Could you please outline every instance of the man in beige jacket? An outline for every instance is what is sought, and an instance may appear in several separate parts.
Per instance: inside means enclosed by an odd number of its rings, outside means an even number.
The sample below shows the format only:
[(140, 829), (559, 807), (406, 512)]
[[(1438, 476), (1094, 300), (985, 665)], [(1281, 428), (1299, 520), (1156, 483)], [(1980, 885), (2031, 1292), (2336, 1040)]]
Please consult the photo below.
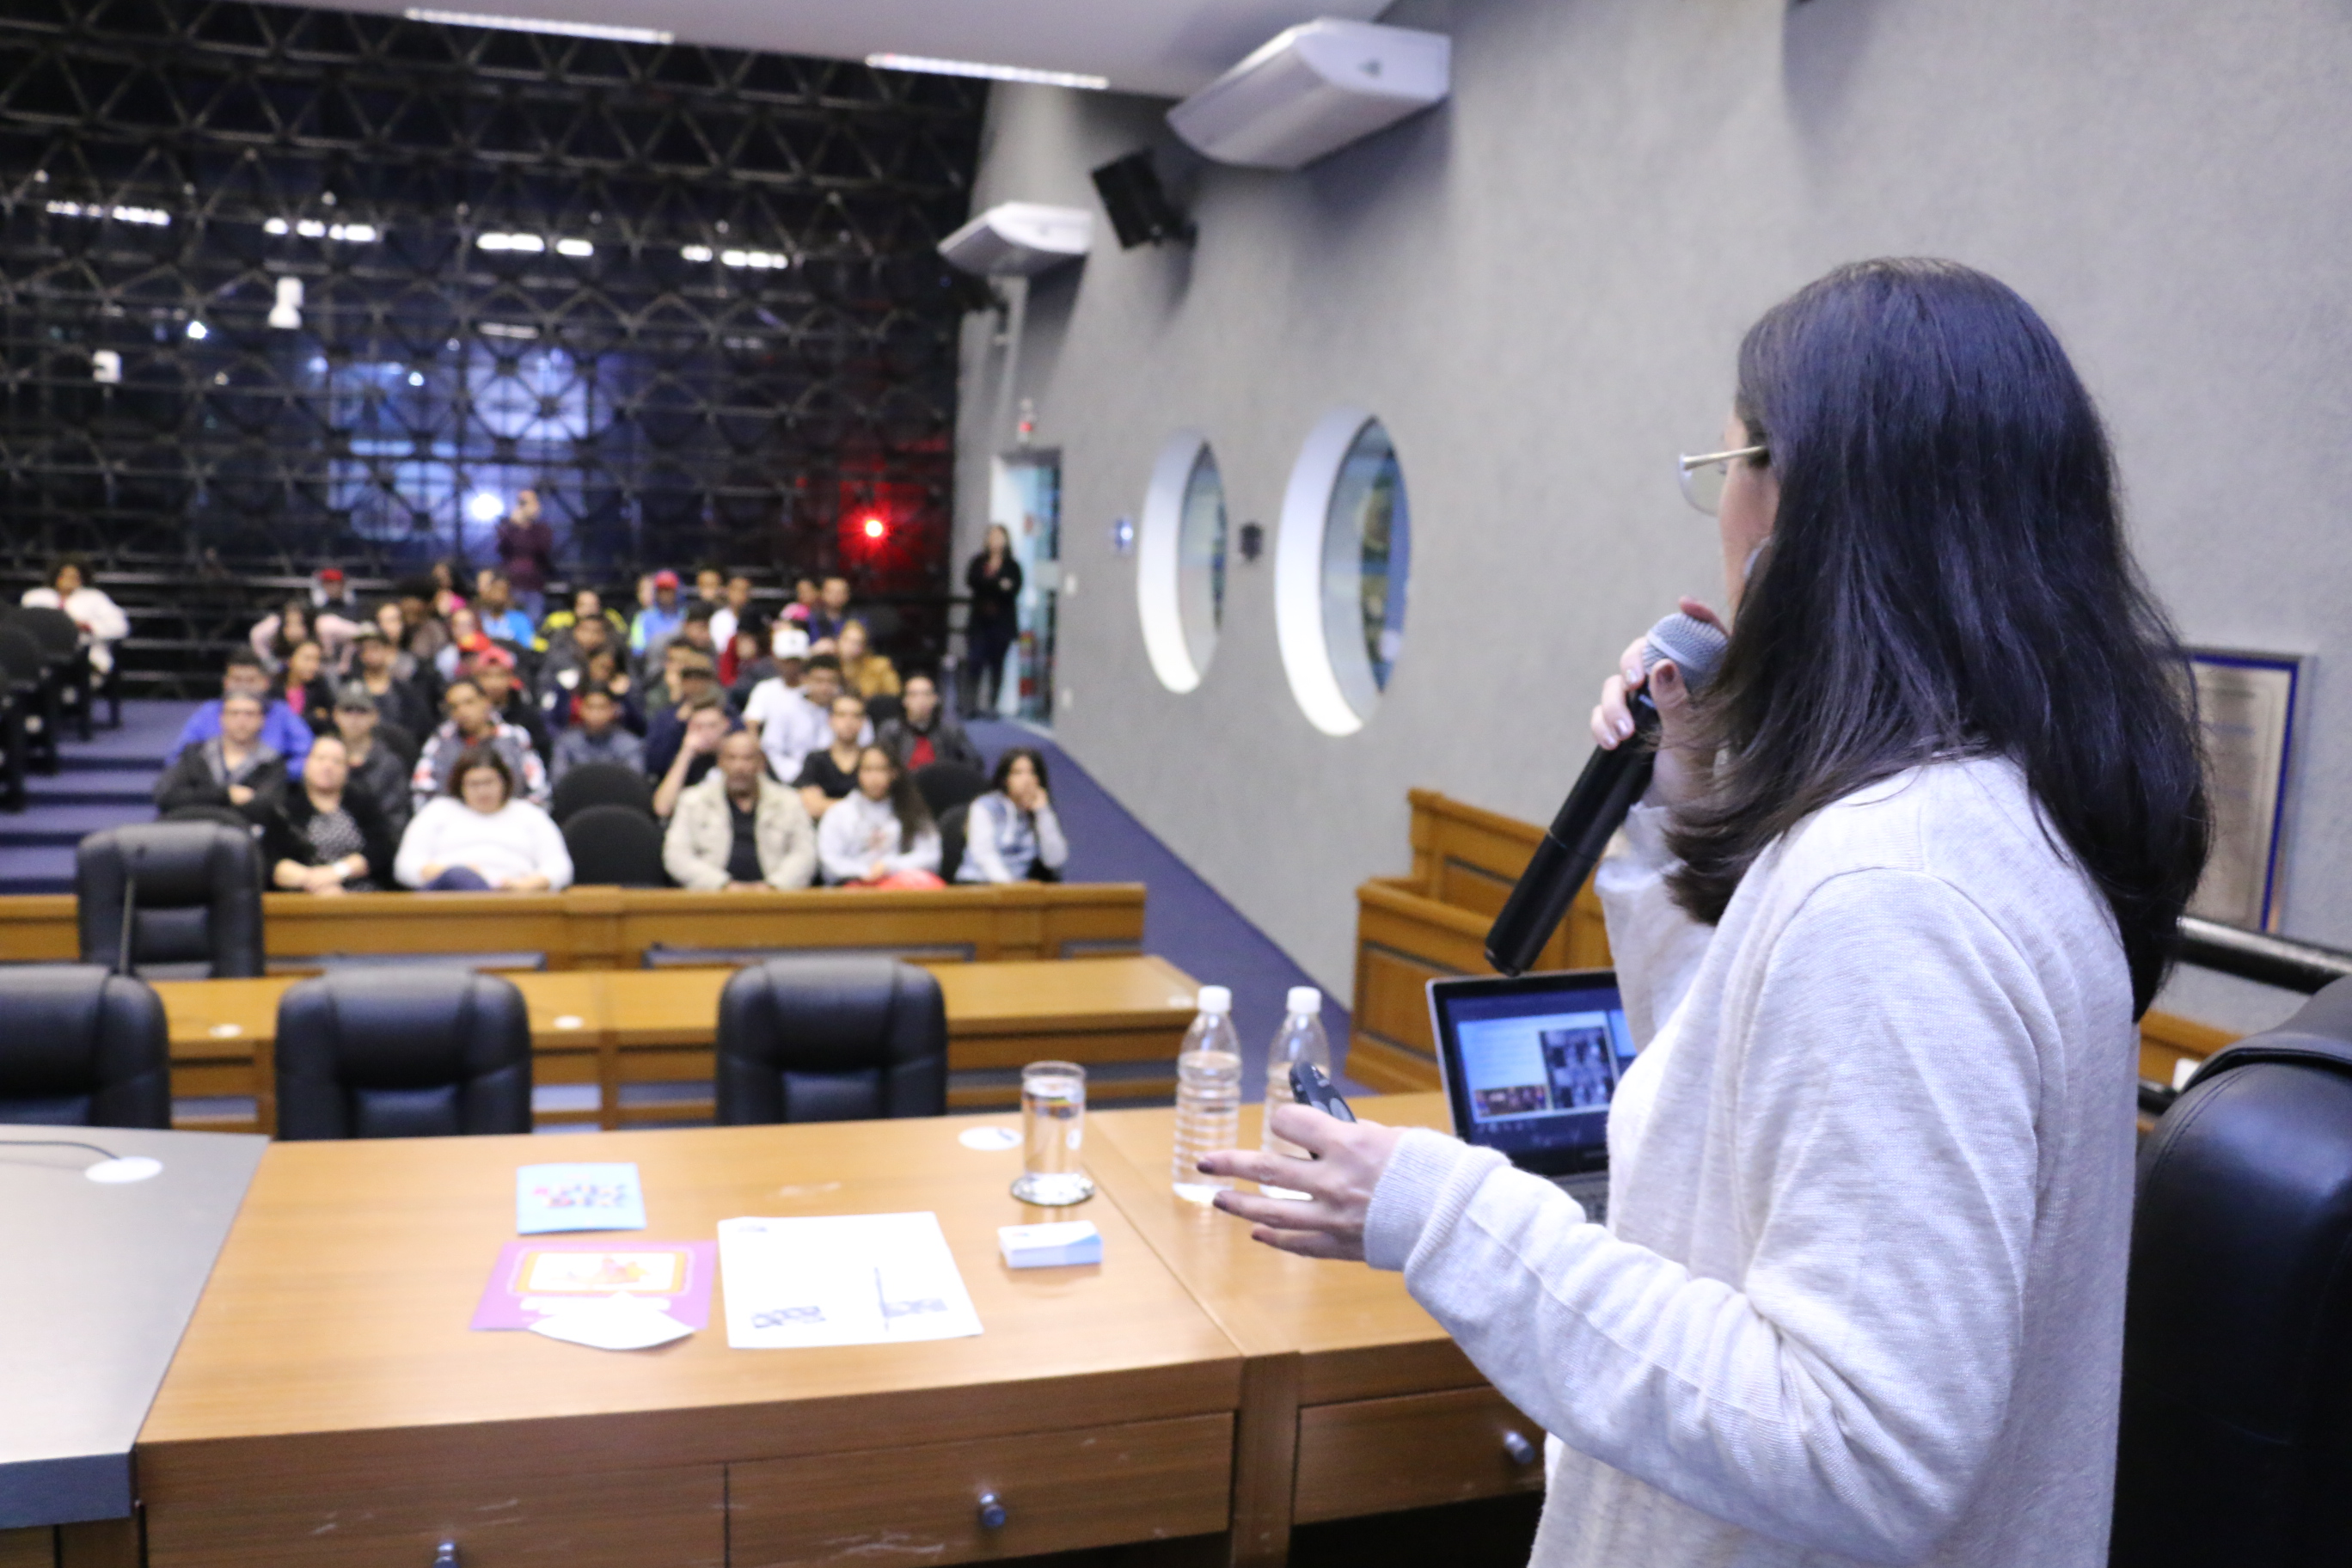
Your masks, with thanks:
[(795, 791), (767, 777), (764, 756), (754, 734), (739, 730), (720, 741), (716, 764), (702, 781), (679, 794), (664, 838), (664, 864), (672, 878), (686, 889), (707, 891), (803, 888), (813, 881), (816, 861), (814, 826)]

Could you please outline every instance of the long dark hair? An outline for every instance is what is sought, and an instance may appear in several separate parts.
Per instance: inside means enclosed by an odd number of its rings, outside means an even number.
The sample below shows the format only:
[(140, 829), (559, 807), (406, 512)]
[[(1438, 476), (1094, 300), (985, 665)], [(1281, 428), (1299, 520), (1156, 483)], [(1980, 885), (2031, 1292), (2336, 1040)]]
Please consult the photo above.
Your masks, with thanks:
[(862, 747), (855, 768), (861, 772), (867, 755), (879, 756), (890, 768), (891, 781), (887, 799), (900, 827), (900, 852), (910, 850), (920, 835), (934, 828), (935, 821), (926, 801), (908, 773), (887, 748), (876, 743)]
[(1779, 506), (1770, 541), (1756, 559), (1720, 669), (1699, 706), (1701, 754), (1716, 758), (1706, 798), (1676, 815), (1675, 897), (1695, 918), (1715, 923), (1756, 857), (1807, 816), (1859, 788), (1942, 754), (2004, 755), (2020, 765), (2044, 815), (2113, 908), (2131, 975), (2136, 1015), (2148, 1006), (2168, 966), (2176, 925), (2205, 863), (2210, 830), (2198, 742), (2179, 647), (2131, 561), (2122, 531), (2109, 447), (2094, 404), (2050, 329), (2021, 297), (1992, 278), (1947, 261), (1877, 260), (1840, 268), (1770, 310), (1742, 342), (1736, 412), (1778, 479)]

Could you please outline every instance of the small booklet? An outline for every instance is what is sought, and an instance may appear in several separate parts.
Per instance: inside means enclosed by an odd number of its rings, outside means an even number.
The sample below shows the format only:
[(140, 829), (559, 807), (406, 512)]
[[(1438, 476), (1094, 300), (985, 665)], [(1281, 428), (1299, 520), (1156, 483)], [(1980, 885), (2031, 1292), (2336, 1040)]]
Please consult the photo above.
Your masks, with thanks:
[(532, 1164), (520, 1167), (517, 1173), (517, 1233), (525, 1236), (555, 1232), (644, 1229), (648, 1225), (637, 1166), (633, 1163)]
[(475, 1330), (529, 1330), (547, 1319), (623, 1294), (654, 1305), (690, 1330), (707, 1327), (717, 1262), (716, 1243), (633, 1241), (623, 1243), (560, 1240), (506, 1242), (484, 1290), (470, 1326)]

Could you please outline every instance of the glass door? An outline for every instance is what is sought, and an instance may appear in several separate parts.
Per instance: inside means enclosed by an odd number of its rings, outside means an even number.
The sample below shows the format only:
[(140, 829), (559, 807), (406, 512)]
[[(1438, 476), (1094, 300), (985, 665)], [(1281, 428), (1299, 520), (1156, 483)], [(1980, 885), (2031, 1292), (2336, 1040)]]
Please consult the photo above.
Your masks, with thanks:
[(1060, 468), (1058, 453), (1024, 453), (996, 460), (992, 487), (991, 521), (1007, 528), (1013, 557), (1021, 566), (1024, 584), (1018, 605), (1018, 633), (1001, 684), (996, 711), (1001, 716), (1050, 724), (1055, 705), (1054, 649), (1056, 599), (1060, 584), (1058, 555)]

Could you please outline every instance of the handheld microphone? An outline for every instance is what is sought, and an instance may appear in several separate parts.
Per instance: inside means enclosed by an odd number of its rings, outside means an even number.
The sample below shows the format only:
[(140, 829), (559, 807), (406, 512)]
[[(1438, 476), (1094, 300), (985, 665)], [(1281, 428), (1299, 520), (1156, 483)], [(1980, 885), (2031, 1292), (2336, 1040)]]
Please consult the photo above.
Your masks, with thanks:
[[(1517, 976), (1532, 967), (1625, 816), (1648, 786), (1653, 770), (1659, 716), (1646, 687), (1629, 698), (1636, 732), (1612, 750), (1596, 748), (1489, 931), (1485, 954), (1499, 973)], [(1645, 671), (1668, 659), (1675, 663), (1687, 689), (1696, 692), (1712, 678), (1728, 637), (1721, 629), (1679, 612), (1661, 619), (1651, 630), (1642, 656)]]

